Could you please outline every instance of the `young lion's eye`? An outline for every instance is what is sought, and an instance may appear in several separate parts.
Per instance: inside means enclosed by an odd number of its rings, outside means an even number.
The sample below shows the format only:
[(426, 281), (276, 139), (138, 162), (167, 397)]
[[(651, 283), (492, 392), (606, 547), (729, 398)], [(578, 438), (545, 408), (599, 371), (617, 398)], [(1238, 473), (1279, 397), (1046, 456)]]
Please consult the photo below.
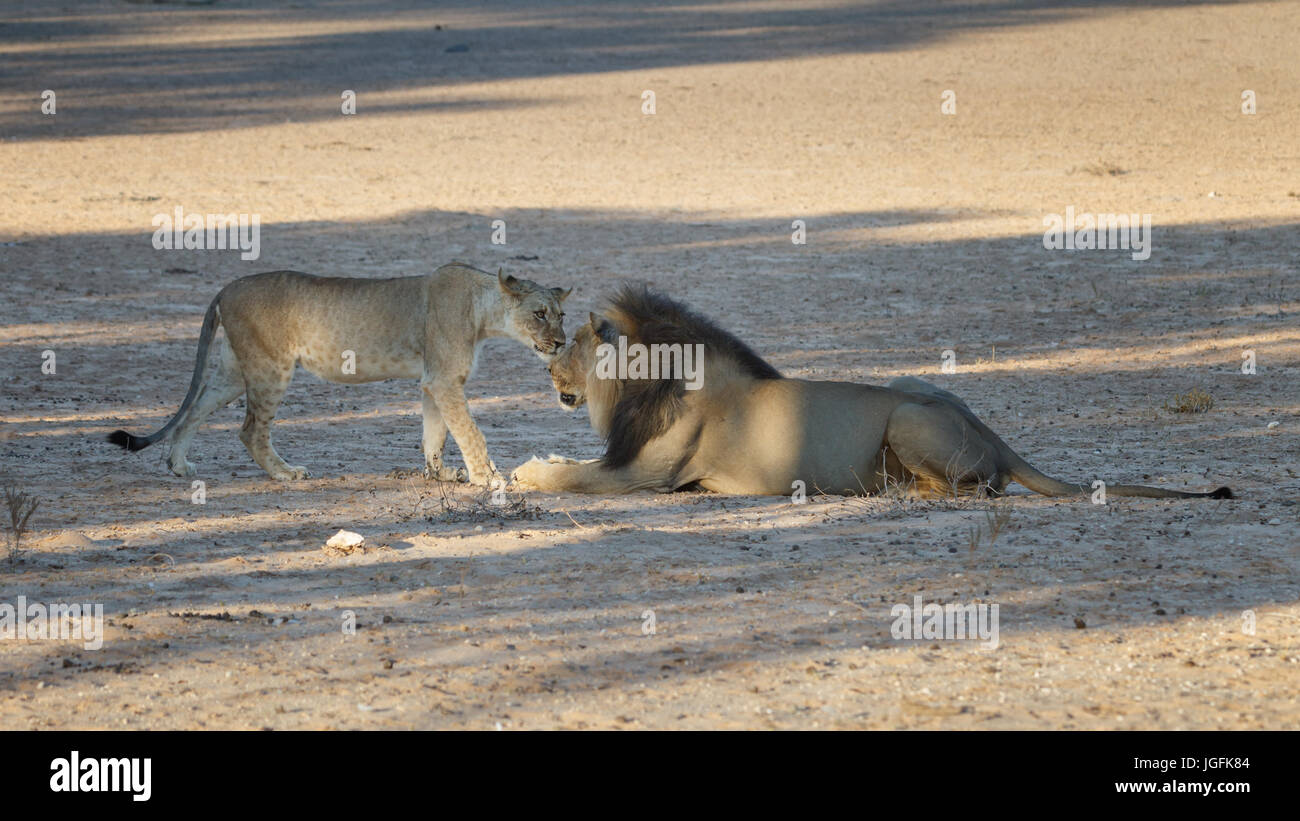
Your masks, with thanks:
[(544, 309), (540, 309), (536, 311), (535, 310), (534, 315), (539, 319), (545, 319), (546, 315), (546, 311)]

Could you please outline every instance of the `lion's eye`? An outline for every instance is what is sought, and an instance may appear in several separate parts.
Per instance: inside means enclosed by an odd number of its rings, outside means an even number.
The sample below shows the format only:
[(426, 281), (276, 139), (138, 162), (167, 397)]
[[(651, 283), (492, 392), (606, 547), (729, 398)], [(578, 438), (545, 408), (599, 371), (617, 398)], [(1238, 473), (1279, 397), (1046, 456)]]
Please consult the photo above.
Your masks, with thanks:
[(543, 309), (534, 312), (534, 316), (535, 316), (539, 319), (545, 319), (546, 315), (546, 311)]

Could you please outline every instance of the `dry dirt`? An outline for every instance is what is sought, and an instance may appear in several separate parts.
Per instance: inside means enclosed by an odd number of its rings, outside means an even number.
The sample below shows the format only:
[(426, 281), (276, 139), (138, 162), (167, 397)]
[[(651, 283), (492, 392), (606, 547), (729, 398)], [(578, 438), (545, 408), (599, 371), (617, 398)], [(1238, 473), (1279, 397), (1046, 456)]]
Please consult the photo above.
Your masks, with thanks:
[[(1037, 4), (904, 2), (617, 5), (303, 2), (275, 12), (250, 2), (145, 6), (112, 1), (6, 4), (0, 30), (0, 471), (41, 502), (16, 565), (0, 564), (0, 601), (102, 602), (106, 643), (93, 652), (72, 641), (0, 641), (0, 728), (1300, 728), (1299, 323), (1295, 249), (1300, 218), (1300, 62), (1294, 58), (1297, 4)], [(418, 389), (411, 381), (339, 387), (299, 372), (275, 429), (280, 452), (321, 477), (286, 485), (267, 480), (238, 442), (239, 404), (217, 414), (194, 442), (206, 503), (164, 468), (162, 448), (126, 456), (102, 440), (115, 427), (152, 431), (172, 414), (187, 388), (202, 311), (224, 282), (277, 268), (362, 276), (416, 275), (455, 258), (574, 288), (569, 330), (619, 282), (646, 281), (714, 316), (791, 376), (876, 382), (915, 373), (957, 392), (1022, 454), (1054, 476), (1237, 490), (1232, 502), (1113, 500), (1104, 506), (1015, 494), (1006, 530), (972, 548), (968, 529), (984, 522), (990, 502), (722, 497), (695, 493), (598, 498), (529, 493), (503, 514), (476, 512), (472, 490), (387, 476), (420, 463)], [(562, 413), (533, 353), (500, 340), (489, 345), (470, 388), (471, 408), (503, 470), (535, 454), (598, 455), (586, 417)], [(1152, 214), (1154, 253), (1142, 262), (1121, 251), (1045, 251), (1043, 218), (1066, 210)], [(923, 599), (1000, 605), (1000, 645), (891, 639), (891, 606)], [(261, 215), (261, 255), (152, 249), (153, 214), (189, 211)], [(366, 535), (368, 549), (346, 555), (321, 549), (340, 527)], [(1173, 413), (1165, 405), (1196, 387), (1215, 399), (1206, 413)], [(357, 92), (356, 115), (339, 112), (344, 89)], [(56, 114), (40, 113), (42, 90), (56, 91)], [(792, 220), (806, 221), (807, 244), (791, 243)], [(507, 245), (490, 242), (495, 219), (506, 221)], [(957, 373), (940, 373), (943, 350), (956, 352)], [(1255, 91), (1256, 114), (1242, 114), (1242, 91)], [(1244, 350), (1254, 350), (1258, 372), (1242, 374)], [(944, 91), (955, 91), (956, 114), (941, 114)]]

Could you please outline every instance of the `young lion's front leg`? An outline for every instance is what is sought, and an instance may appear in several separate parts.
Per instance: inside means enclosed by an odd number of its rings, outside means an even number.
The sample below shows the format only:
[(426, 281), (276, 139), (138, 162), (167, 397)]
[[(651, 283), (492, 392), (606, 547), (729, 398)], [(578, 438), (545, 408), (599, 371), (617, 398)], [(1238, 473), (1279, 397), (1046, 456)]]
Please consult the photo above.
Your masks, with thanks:
[(489, 458), (485, 439), (470, 415), (462, 384), (449, 384), (445, 382), (433, 382), (422, 387), (432, 397), (442, 418), (458, 445), (466, 462), (470, 484), (493, 486), (496, 481), (503, 481), (494, 464)]
[(461, 482), (469, 480), (467, 470), (454, 468), (444, 465), (442, 459), (446, 438), (449, 430), (435, 401), (428, 391), (422, 391), (423, 431), (422, 444), (425, 461), (424, 478), (445, 482)]

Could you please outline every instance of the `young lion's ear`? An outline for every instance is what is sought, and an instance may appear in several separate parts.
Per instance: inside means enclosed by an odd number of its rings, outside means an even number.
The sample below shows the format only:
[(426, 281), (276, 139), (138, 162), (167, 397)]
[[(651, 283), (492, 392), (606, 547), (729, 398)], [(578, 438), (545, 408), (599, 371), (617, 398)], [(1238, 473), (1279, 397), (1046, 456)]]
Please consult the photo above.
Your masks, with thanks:
[(560, 289), (559, 287), (550, 289), (560, 303), (563, 303), (572, 292), (572, 288), (566, 289)]
[(498, 279), (501, 290), (512, 295), (520, 295), (523, 291), (522, 285), (518, 279), (512, 275), (504, 275), (502, 267), (498, 270)]

